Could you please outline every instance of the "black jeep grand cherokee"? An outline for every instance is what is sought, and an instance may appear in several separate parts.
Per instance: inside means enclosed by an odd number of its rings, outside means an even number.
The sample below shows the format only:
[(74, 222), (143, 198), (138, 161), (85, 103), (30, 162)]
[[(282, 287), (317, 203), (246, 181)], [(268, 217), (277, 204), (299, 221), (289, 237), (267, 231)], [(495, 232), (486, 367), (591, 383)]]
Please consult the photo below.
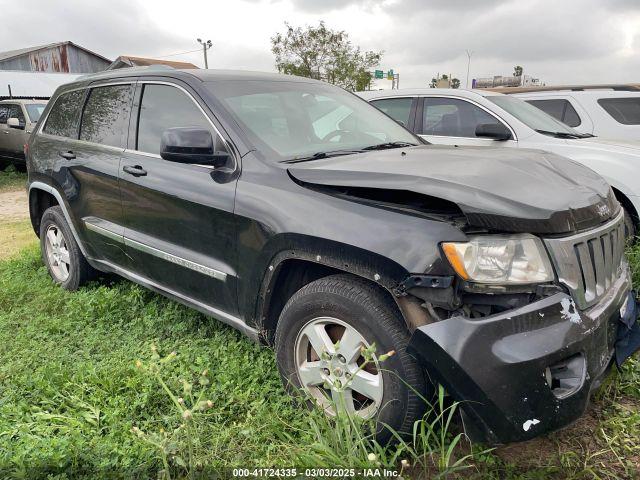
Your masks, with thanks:
[[(608, 185), (595, 173), (571, 161), (539, 151), (428, 146), (384, 114), (352, 94), (319, 81), (271, 74), (212, 71), (184, 71), (152, 67), (90, 75), (57, 90), (28, 144), (29, 196), (32, 225), (40, 238), (44, 260), (54, 280), (66, 289), (77, 289), (97, 271), (114, 272), (238, 328), (251, 337), (274, 344), (284, 383), (305, 389), (331, 412), (336, 403), (362, 417), (376, 417), (399, 431), (409, 431), (424, 409), (416, 391), (427, 393), (440, 381), (454, 398), (465, 401), (463, 419), (472, 436), (495, 442), (520, 441), (566, 425), (583, 413), (591, 392), (615, 358), (618, 331), (635, 325), (635, 306), (624, 249), (622, 212)], [(382, 365), (377, 356), (363, 366), (363, 346), (379, 353), (395, 351)], [(626, 334), (626, 352), (618, 347), (618, 363), (633, 349)]]

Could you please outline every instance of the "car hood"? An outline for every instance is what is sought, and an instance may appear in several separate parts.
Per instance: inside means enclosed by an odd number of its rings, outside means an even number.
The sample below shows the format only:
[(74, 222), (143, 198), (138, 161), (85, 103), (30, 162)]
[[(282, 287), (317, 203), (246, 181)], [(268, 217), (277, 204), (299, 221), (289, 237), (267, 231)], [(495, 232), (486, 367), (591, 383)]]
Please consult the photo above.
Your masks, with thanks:
[(557, 234), (571, 232), (598, 225), (615, 215), (620, 207), (607, 183), (593, 171), (573, 161), (551, 153), (534, 150), (425, 145), (415, 147), (377, 151), (294, 164), (288, 168), (289, 173), (300, 185), (343, 192), (354, 187), (353, 197), (358, 197), (358, 191), (365, 191), (369, 201), (378, 193), (396, 192), (398, 199), (406, 197), (405, 192), (423, 195), (424, 204), (440, 199), (456, 204), (464, 215), (469, 225), (496, 231)]

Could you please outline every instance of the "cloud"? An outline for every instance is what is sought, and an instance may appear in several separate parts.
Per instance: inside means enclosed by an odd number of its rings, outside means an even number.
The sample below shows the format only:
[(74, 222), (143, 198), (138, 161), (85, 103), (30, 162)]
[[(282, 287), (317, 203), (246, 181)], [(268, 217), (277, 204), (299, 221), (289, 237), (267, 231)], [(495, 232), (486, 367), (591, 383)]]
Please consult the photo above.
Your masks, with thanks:
[[(471, 77), (511, 73), (514, 64), (522, 65), (526, 73), (538, 76), (549, 83), (579, 83), (635, 81), (640, 75), (640, 0), (480, 0), (194, 0), (177, 8), (174, 0), (113, 0), (106, 2), (95, 0), (39, 0), (35, 6), (30, 2), (11, 2), (2, 8), (6, 18), (27, 19), (27, 29), (24, 22), (5, 22), (0, 30), (0, 51), (66, 40), (70, 40), (111, 59), (119, 55), (161, 56), (198, 49), (195, 37), (211, 38), (215, 46), (209, 51), (209, 64), (215, 68), (232, 68), (274, 71), (274, 62), (269, 39), (275, 32), (283, 31), (285, 20), (294, 26), (315, 25), (322, 19), (331, 28), (347, 31), (353, 43), (365, 50), (385, 51), (381, 69), (393, 68), (400, 73), (402, 87), (425, 86), (436, 73), (450, 73), (464, 80), (467, 64), (466, 48), (472, 50)], [(167, 58), (202, 64), (202, 51)], [(382, 80), (378, 85), (389, 88), (390, 83)]]
[(159, 54), (176, 52), (175, 48), (194, 49), (193, 44), (187, 44), (167, 26), (152, 24), (147, 17), (141, 4), (126, 0), (94, 1), (71, 0), (62, 2), (50, 1), (39, 1), (36, 7), (32, 2), (12, 2), (8, 5), (3, 6), (3, 12), (7, 13), (5, 20), (11, 18), (17, 21), (5, 21), (0, 32), (0, 51), (9, 50), (69, 40), (113, 60), (120, 55), (131, 55), (151, 53)]

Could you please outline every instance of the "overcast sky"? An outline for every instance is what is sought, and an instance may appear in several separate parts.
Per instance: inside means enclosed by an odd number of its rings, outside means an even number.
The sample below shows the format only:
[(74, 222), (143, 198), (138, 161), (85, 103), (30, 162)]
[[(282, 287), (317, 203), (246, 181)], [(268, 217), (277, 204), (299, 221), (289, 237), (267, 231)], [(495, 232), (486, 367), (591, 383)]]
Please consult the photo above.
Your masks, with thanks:
[[(6, 20), (0, 30), (0, 51), (66, 40), (70, 40), (111, 59), (121, 55), (146, 56), (188, 61), (203, 67), (202, 53), (173, 54), (198, 49), (195, 38), (211, 39), (214, 45), (209, 54), (209, 67), (273, 71), (274, 63), (270, 48), (270, 38), (275, 32), (284, 30), (284, 22), (302, 26), (325, 21), (329, 27), (347, 31), (352, 41), (364, 50), (384, 50), (381, 68), (399, 71), (401, 87), (425, 87), (436, 73), (451, 73), (465, 84), (467, 63), (466, 48), (473, 51), (470, 78), (512, 73), (514, 64), (523, 65), (525, 73), (539, 78), (548, 84), (615, 82), (640, 82), (640, 0), (471, 0), (208, 0), (204, 1), (82, 0), (48, 0), (24, 1), (0, 0), (0, 8)], [(390, 81), (378, 81), (378, 88), (390, 88)]]

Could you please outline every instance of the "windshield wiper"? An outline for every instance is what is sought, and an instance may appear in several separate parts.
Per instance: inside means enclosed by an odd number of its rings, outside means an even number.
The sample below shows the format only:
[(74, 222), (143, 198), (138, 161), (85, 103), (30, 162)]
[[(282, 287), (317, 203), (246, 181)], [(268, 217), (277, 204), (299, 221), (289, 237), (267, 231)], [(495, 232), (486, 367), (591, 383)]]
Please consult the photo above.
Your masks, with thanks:
[(317, 152), (309, 156), (303, 157), (299, 157), (291, 159), (281, 161), (281, 163), (285, 163), (290, 164), (303, 162), (316, 160), (328, 158), (336, 156), (347, 155), (353, 154), (360, 153), (360, 150), (336, 150), (334, 151), (325, 151)]
[(376, 150), (382, 150), (386, 149), (399, 148), (412, 146), (416, 146), (418, 145), (410, 142), (396, 141), (397, 142), (388, 142), (370, 146), (362, 148), (363, 151)]
[(310, 161), (343, 155), (347, 155), (361, 153), (365, 151), (380, 150), (405, 147), (413, 146), (417, 146), (417, 144), (406, 142), (398, 141), (396, 142), (388, 142), (370, 146), (357, 150), (352, 150), (346, 149), (342, 150), (326, 151), (317, 152), (311, 155), (304, 157), (300, 157), (281, 161), (281, 163), (285, 163), (289, 164)]
[(559, 138), (569, 138), (573, 139), (582, 138), (587, 138), (590, 134), (584, 134), (565, 132), (556, 132), (544, 130), (536, 129), (535, 132), (542, 134), (552, 136)]

